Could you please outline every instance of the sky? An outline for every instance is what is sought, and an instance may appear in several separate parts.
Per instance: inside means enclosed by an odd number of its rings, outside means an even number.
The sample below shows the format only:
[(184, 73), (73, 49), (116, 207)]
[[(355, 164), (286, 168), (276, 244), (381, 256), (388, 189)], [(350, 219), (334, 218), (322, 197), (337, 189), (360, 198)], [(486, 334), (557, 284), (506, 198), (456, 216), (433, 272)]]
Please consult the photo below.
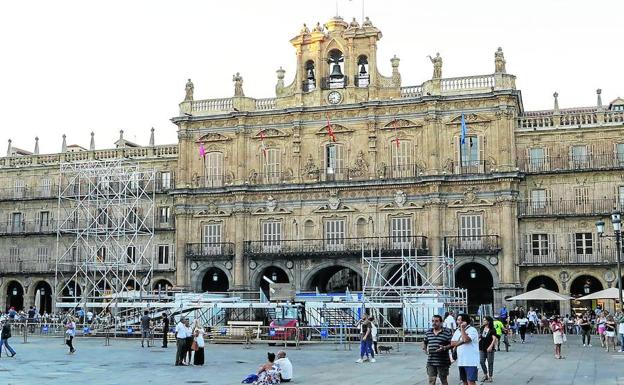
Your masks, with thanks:
[[(22, 0), (1, 3), (0, 11), (0, 146), (12, 138), (13, 146), (32, 151), (35, 137), (40, 137), (40, 153), (60, 152), (63, 134), (67, 134), (67, 143), (89, 147), (90, 132), (95, 132), (96, 148), (111, 148), (123, 128), (125, 139), (147, 145), (151, 126), (155, 128), (156, 144), (177, 143), (176, 127), (169, 120), (178, 114), (178, 103), (183, 100), (186, 80), (192, 78), (195, 88), (195, 100), (233, 96), (232, 74), (239, 71), (243, 77), (246, 97), (275, 97), (276, 71), (281, 65), (286, 71), (285, 83), (289, 85), (294, 75), (295, 51), (288, 41), (297, 34), (304, 22), (309, 26), (328, 21), (337, 12), (348, 22), (355, 16), (361, 24), (363, 0), (230, 0), (226, 1), (192, 0), (110, 0), (106, 1), (62, 0)], [(596, 105), (596, 88), (602, 88), (603, 104), (624, 95), (623, 57), (624, 0), (525, 0), (521, 1), (485, 0), (364, 0), (364, 13), (384, 34), (378, 45), (378, 65), (383, 75), (391, 74), (390, 58), (395, 54), (401, 59), (400, 68), (403, 86), (420, 84), (431, 77), (432, 67), (427, 56), (439, 51), (444, 60), (443, 77), (489, 74), (493, 72), (493, 54), (498, 46), (504, 49), (508, 72), (517, 76), (517, 87), (521, 89), (525, 110), (553, 108), (553, 92), (558, 91), (561, 108)]]

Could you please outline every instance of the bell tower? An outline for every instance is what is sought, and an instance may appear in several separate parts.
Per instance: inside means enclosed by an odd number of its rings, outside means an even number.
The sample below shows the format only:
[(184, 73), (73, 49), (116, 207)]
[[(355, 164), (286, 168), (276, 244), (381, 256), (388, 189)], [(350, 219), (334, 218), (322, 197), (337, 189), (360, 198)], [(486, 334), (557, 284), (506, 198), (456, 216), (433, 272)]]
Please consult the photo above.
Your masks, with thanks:
[(290, 40), (296, 51), (297, 61), (297, 68), (294, 81), (290, 86), (285, 87), (278, 82), (277, 97), (295, 97), (295, 104), (312, 105), (339, 104), (346, 102), (360, 102), (384, 96), (398, 96), (400, 92), (400, 77), (398, 73), (398, 60), (393, 67), (393, 77), (383, 77), (378, 72), (376, 62), (377, 41), (382, 37), (381, 31), (375, 27), (367, 16), (361, 26), (354, 18), (349, 24), (339, 16), (335, 16), (322, 26), (319, 22), (311, 30), (304, 24), (298, 35)]

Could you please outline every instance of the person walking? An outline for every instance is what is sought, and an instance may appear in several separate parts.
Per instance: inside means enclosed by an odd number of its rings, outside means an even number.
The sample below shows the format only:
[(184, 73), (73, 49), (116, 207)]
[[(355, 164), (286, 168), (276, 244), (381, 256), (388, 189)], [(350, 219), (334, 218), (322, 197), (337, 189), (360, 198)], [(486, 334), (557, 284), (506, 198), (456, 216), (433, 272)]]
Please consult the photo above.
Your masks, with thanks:
[(478, 368), (480, 359), (479, 350), (479, 341), (478, 343), (479, 334), (477, 330), (472, 326), (470, 317), (466, 314), (460, 314), (457, 318), (458, 327), (453, 336), (451, 342), (451, 346), (457, 349), (457, 360), (460, 379), (464, 385), (475, 385), (478, 377)]
[(12, 320), (8, 319), (4, 321), (0, 334), (0, 356), (1, 356), (3, 346), (8, 353), (12, 354), (8, 357), (14, 357), (16, 354), (15, 350), (9, 345), (8, 340), (12, 337), (11, 330), (11, 321)]
[[(484, 374), (482, 382), (493, 382), (493, 371), (495, 346), (497, 341), (497, 337), (493, 319), (489, 316), (485, 316), (480, 330), (479, 343), (480, 364)], [(485, 365), (487, 360), (487, 366)]]
[(423, 349), (427, 355), (427, 364), (426, 368), (427, 372), (429, 385), (435, 385), (436, 378), (440, 378), (442, 385), (448, 385), (449, 368), (451, 364), (448, 351), (451, 345), (452, 334), (452, 330), (443, 326), (443, 321), (441, 315), (434, 315), (431, 320), (432, 328), (427, 331), (423, 343)]
[(555, 315), (550, 325), (551, 330), (553, 334), (553, 340), (555, 347), (555, 358), (560, 359), (562, 358), (561, 351), (561, 346), (566, 339), (565, 334), (565, 329), (558, 315)]
[(73, 345), (73, 341), (76, 334), (76, 324), (72, 316), (68, 316), (68, 318), (67, 322), (65, 326), (66, 327), (65, 336), (65, 342), (66, 344), (69, 348), (69, 354), (73, 354), (76, 350)]
[(523, 345), (526, 341), (526, 334), (529, 322), (528, 318), (527, 318), (523, 314), (522, 318), (517, 319), (517, 323), (519, 332), (520, 334), (521, 342)]
[(442, 327), (446, 328), (450, 330), (453, 332), (457, 329), (457, 325), (456, 321), (454, 317), (454, 313), (452, 310), (446, 313), (445, 312), (445, 316), (444, 321)]
[(369, 353), (370, 355), (370, 362), (372, 363), (376, 362), (372, 348), (372, 327), (367, 315), (365, 314), (362, 319), (361, 327), (362, 332), (360, 348), (360, 358), (355, 363), (361, 363), (369, 359)]
[(372, 344), (371, 348), (374, 353), (374, 354), (379, 355), (377, 347), (378, 343), (378, 328), (373, 316), (372, 318), (372, 316), (368, 318), (371, 326)]
[(609, 352), (610, 346), (612, 346), (614, 352), (616, 349), (615, 337), (616, 331), (616, 325), (614, 317), (612, 315), (608, 315), (607, 318), (605, 326), (606, 346), (606, 351)]
[(176, 348), (177, 346), (175, 365), (178, 366), (185, 366), (187, 365), (183, 362), (187, 352), (186, 343), (187, 339), (188, 325), (189, 322), (188, 318), (182, 318), (176, 326)]
[(531, 336), (535, 334), (536, 330), (539, 326), (539, 319), (537, 315), (537, 313), (531, 306), (528, 311), (527, 316), (528, 321), (529, 319), (528, 330)]
[(619, 315), (616, 315), (618, 324), (618, 330), (620, 341), (620, 348), (619, 352), (624, 352), (624, 312), (620, 312)]
[(509, 351), (509, 342), (506, 334), (507, 332), (505, 325), (501, 321), (497, 316), (493, 321), (494, 325), (494, 329), (496, 330), (497, 340), (497, 350), (500, 351), (500, 344), (501, 340), (503, 341), (507, 352)]
[[(605, 335), (606, 321), (606, 316), (601, 310), (600, 314), (597, 314), (596, 324), (597, 326), (597, 330), (601, 344), (601, 348), (605, 348)], [(598, 308), (597, 311), (599, 310)]]
[(170, 325), (169, 317), (168, 316), (166, 312), (162, 312), (162, 327), (163, 331), (162, 348), (167, 348), (168, 340), (168, 336)]
[(199, 366), (204, 365), (204, 351), (205, 345), (204, 336), (205, 332), (204, 328), (200, 325), (199, 320), (196, 320), (193, 332), (194, 338), (194, 344), (196, 344), (195, 351), (193, 359), (193, 364)]
[(148, 349), (150, 347), (151, 325), (151, 317), (150, 319), (148, 310), (145, 310), (143, 315), (140, 320), (141, 324), (141, 345), (144, 349), (144, 342), (146, 338), (147, 340), (147, 345)]
[(592, 327), (590, 321), (586, 315), (583, 315), (581, 319), (579, 324), (581, 331), (582, 338), (582, 342), (584, 347), (586, 346), (591, 347), (591, 331)]

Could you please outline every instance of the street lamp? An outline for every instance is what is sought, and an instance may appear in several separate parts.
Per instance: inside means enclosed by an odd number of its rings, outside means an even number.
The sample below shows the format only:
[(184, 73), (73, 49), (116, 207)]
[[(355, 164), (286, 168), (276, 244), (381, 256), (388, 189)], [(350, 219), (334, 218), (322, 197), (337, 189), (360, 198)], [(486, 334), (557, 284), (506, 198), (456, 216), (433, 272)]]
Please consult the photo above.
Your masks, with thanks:
[(617, 277), (618, 281), (618, 291), (619, 297), (620, 309), (624, 309), (624, 305), (622, 287), (621, 257), (622, 246), (621, 235), (621, 213), (616, 211), (611, 214), (611, 221), (613, 226), (614, 234), (613, 236), (608, 236), (604, 234), (604, 229), (605, 225), (604, 221), (600, 221), (596, 222), (597, 231), (600, 237), (615, 238), (616, 243), (617, 267), (618, 273)]
[(587, 280), (583, 287), (584, 293), (586, 295), (590, 294), (591, 289), (591, 285), (589, 280)]
[(470, 278), (473, 279), (475, 279), (477, 274), (476, 275), (476, 271), (475, 269), (471, 269), (469, 273), (470, 274)]
[(276, 281), (278, 277), (277, 278), (277, 273), (274, 271), (271, 276), (271, 280), (274, 282)]
[(12, 291), (12, 295), (15, 296), (17, 296), (18, 292), (17, 288), (14, 287)]
[(215, 271), (212, 276), (212, 278), (213, 282), (217, 282), (219, 279), (218, 275)]

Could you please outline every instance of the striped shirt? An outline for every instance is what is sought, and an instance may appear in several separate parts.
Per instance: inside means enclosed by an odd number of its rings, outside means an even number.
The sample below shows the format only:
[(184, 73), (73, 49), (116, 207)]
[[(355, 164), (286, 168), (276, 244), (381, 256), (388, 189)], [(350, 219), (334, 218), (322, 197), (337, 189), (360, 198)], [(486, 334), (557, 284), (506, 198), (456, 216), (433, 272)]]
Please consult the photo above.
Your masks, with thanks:
[(452, 337), (452, 331), (447, 328), (442, 328), (437, 335), (434, 333), (433, 329), (428, 330), (425, 335), (424, 344), (426, 345), (428, 354), (427, 365), (441, 367), (450, 366), (449, 350), (437, 351), (439, 347), (447, 346), (450, 345)]

